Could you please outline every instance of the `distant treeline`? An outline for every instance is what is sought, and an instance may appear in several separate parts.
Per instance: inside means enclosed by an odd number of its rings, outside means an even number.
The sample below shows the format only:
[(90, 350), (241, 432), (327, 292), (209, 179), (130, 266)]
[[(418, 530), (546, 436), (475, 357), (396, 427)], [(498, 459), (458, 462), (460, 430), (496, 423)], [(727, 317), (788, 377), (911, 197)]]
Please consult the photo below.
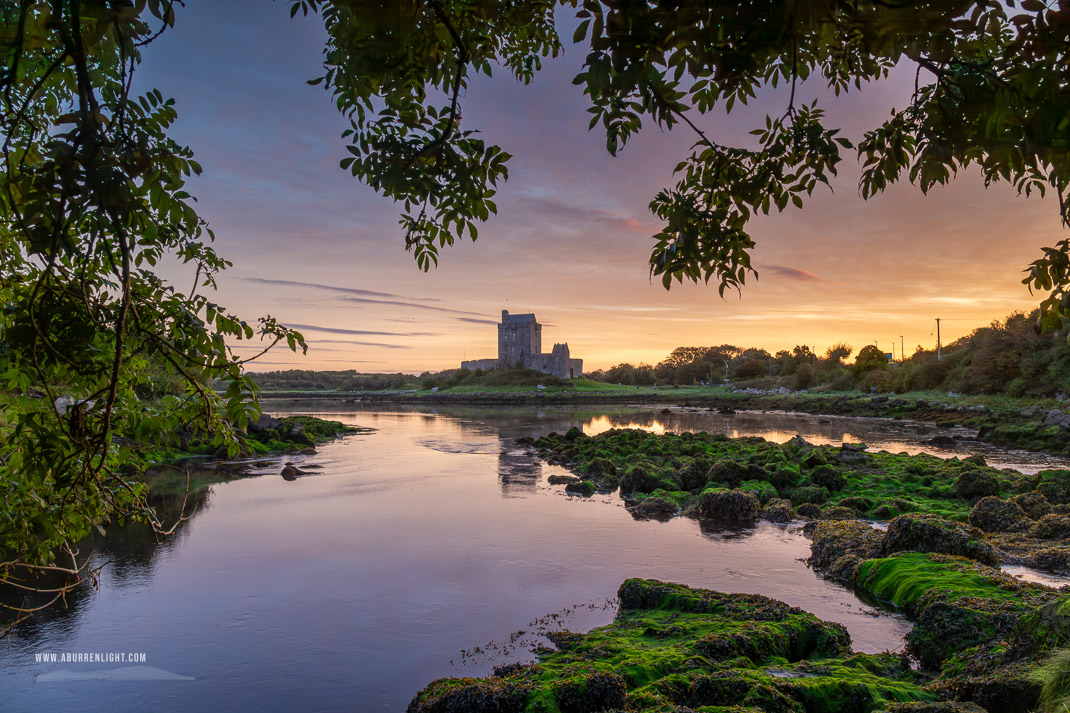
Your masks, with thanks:
[(730, 380), (754, 387), (786, 386), (795, 389), (852, 390), (899, 392), (922, 390), (941, 390), (972, 394), (1005, 394), (1013, 396), (1049, 396), (1059, 392), (1070, 393), (1070, 350), (1065, 333), (1035, 333), (1037, 313), (1015, 313), (943, 347), (939, 360), (936, 351), (920, 347), (906, 360), (891, 363), (885, 353), (872, 344), (861, 348), (851, 365), (844, 362), (855, 351), (848, 344), (835, 344), (819, 356), (804, 345), (772, 354), (761, 348), (744, 349), (731, 345), (708, 347), (679, 347), (656, 366), (623, 364), (587, 374), (588, 378), (611, 383), (646, 385), (655, 383), (685, 385)]
[[(1035, 333), (1036, 314), (1015, 313), (943, 347), (941, 355), (918, 346), (912, 357), (892, 363), (884, 352), (871, 344), (860, 349), (851, 363), (846, 362), (855, 351), (849, 344), (836, 344), (817, 355), (806, 345), (772, 354), (764, 349), (724, 345), (709, 347), (679, 347), (656, 365), (625, 363), (585, 374), (588, 379), (623, 385), (688, 385), (723, 382), (726, 378), (739, 386), (759, 388), (787, 387), (793, 389), (895, 392), (938, 390), (972, 394), (1006, 394), (1012, 396), (1046, 396), (1070, 392), (1070, 350), (1065, 333)], [(563, 380), (526, 369), (477, 371), (454, 369), (414, 376), (403, 374), (364, 374), (354, 370), (340, 371), (287, 370), (257, 374), (253, 377), (264, 391), (393, 391), (434, 388), (563, 385)]]
[(405, 374), (364, 374), (355, 370), (335, 371), (286, 370), (259, 373), (252, 376), (263, 391), (367, 391), (400, 390), (418, 388), (417, 377)]
[(395, 391), (419, 389), (429, 390), (436, 387), (444, 389), (462, 386), (481, 387), (524, 386), (533, 388), (538, 385), (551, 386), (563, 386), (567, 383), (553, 376), (528, 369), (511, 369), (479, 370), (473, 371), (458, 369), (445, 370), (440, 372), (425, 372), (418, 376), (402, 374), (363, 374), (353, 370), (341, 371), (318, 371), (294, 370), (266, 372), (254, 375), (254, 379), (263, 391), (273, 392), (282, 391)]

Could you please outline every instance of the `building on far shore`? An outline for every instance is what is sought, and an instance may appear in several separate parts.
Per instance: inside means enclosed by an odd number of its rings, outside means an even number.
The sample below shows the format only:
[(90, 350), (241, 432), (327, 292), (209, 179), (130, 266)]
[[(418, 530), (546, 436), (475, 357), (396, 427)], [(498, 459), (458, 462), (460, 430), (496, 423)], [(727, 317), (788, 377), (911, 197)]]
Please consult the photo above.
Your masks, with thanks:
[(568, 344), (554, 344), (550, 353), (542, 353), (541, 336), (542, 325), (536, 321), (534, 314), (510, 315), (508, 311), (502, 310), (502, 322), (498, 326), (498, 358), (462, 361), (461, 368), (471, 370), (519, 367), (528, 368), (562, 378), (576, 378), (582, 374), (582, 359), (571, 359)]

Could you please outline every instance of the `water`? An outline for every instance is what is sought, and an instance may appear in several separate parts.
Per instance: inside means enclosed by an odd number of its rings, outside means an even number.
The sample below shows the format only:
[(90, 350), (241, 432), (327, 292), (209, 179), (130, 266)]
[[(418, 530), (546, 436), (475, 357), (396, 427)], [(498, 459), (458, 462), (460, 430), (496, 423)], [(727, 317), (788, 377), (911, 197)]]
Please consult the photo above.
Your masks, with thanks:
[[(764, 593), (848, 626), (857, 649), (872, 652), (900, 647), (910, 624), (895, 614), (874, 611), (845, 588), (815, 576), (800, 560), (808, 555), (808, 543), (795, 528), (766, 524), (745, 531), (726, 531), (682, 517), (666, 523), (634, 520), (616, 496), (570, 498), (545, 478), (562, 470), (542, 463), (514, 445), (512, 439), (580, 426), (590, 433), (612, 427), (717, 431), (785, 440), (797, 432), (813, 442), (866, 441), (871, 447), (918, 452), (930, 434), (909, 424), (785, 415), (742, 414), (730, 417), (679, 409), (664, 415), (650, 409), (422, 407), (369, 409), (350, 404), (278, 403), (276, 413), (310, 413), (378, 430), (324, 445), (316, 456), (292, 458), (299, 465), (320, 464), (319, 474), (289, 482), (278, 476), (282, 460), (268, 468), (269, 475), (219, 484), (197, 497), (198, 512), (162, 548), (141, 528), (111, 532), (95, 559), (123, 558), (103, 569), (99, 588), (79, 590), (66, 610), (52, 609), (0, 643), (0, 709), (14, 711), (75, 709), (86, 711), (215, 709), (223, 702), (234, 710), (401, 711), (416, 691), (438, 676), (487, 674), (492, 665), (531, 656), (508, 643), (509, 634), (523, 630), (529, 644), (539, 617), (569, 609), (550, 623), (581, 631), (611, 621), (614, 591), (627, 576), (653, 577), (727, 591)], [(37, 653), (145, 653), (135, 667), (125, 663), (37, 663)], [(1028, 470), (1059, 465), (1056, 460), (985, 450), (987, 458)], [(971, 442), (957, 456), (977, 452)]]

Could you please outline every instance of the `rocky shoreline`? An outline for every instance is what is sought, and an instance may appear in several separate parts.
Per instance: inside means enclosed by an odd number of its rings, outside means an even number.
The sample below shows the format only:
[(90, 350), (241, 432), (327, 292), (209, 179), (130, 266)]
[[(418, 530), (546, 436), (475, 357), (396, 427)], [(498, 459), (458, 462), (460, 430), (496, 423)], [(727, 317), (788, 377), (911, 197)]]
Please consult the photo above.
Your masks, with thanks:
[[(408, 713), (540, 711), (567, 713), (621, 710), (655, 713), (886, 711), (893, 713), (1008, 713), (1033, 710), (1064, 711), (1070, 691), (1070, 591), (1023, 582), (999, 570), (1000, 565), (1021, 564), (1063, 575), (1070, 573), (1070, 471), (1050, 470), (1029, 476), (989, 467), (979, 455), (966, 459), (868, 452), (863, 444), (817, 447), (797, 437), (781, 445), (753, 437), (734, 439), (709, 433), (655, 434), (632, 430), (613, 430), (590, 437), (575, 430), (522, 441), (550, 463), (566, 466), (575, 475), (551, 479), (576, 497), (617, 491), (635, 518), (669, 519), (680, 514), (744, 528), (761, 519), (785, 523), (803, 520), (812, 547), (808, 564), (820, 574), (846, 582), (872, 600), (905, 612), (915, 622), (902, 655), (852, 653), (846, 630), (774, 600), (750, 595), (732, 595), (647, 580), (629, 580), (621, 586), (616, 621), (586, 634), (559, 633), (537, 663), (501, 667), (488, 679), (439, 679), (415, 696)], [(875, 520), (890, 521), (885, 531), (872, 526)]]
[(729, 414), (743, 410), (910, 420), (936, 424), (945, 427), (961, 426), (975, 430), (977, 439), (994, 445), (1057, 455), (1070, 455), (1070, 406), (1051, 400), (1041, 404), (1017, 400), (949, 395), (944, 398), (852, 393), (828, 394), (804, 392), (743, 390), (733, 391), (718, 389), (707, 392), (690, 390), (683, 393), (669, 387), (657, 393), (624, 391), (604, 392), (573, 391), (497, 393), (403, 392), (305, 392), (271, 393), (266, 399), (326, 399), (368, 404), (413, 403), (502, 406), (547, 405), (618, 405), (683, 406)]
[[(249, 424), (246, 433), (240, 435), (240, 452), (233, 458), (211, 445), (188, 441), (179, 449), (155, 450), (145, 456), (151, 465), (133, 479), (147, 484), (151, 495), (166, 495), (201, 489), (210, 485), (263, 474), (263, 469), (273, 466), (273, 461), (264, 459), (282, 455), (312, 456), (316, 454), (316, 446), (347, 435), (370, 432), (375, 429), (348, 426), (339, 422), (307, 416), (294, 416), (275, 418), (264, 414), (255, 422)], [(286, 481), (312, 474), (310, 470), (319, 467), (303, 463), (301, 468), (290, 462), (284, 462), (279, 473)], [(187, 468), (195, 458), (195, 467)]]

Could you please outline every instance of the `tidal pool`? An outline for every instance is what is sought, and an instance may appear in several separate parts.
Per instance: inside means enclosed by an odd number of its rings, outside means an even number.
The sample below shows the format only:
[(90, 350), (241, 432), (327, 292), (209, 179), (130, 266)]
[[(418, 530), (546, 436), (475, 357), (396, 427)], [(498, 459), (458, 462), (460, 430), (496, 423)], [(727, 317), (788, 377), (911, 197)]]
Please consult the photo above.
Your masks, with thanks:
[[(809, 544), (794, 527), (766, 524), (736, 532), (682, 517), (666, 523), (634, 520), (615, 495), (576, 499), (545, 483), (548, 475), (565, 471), (542, 463), (512, 441), (577, 426), (591, 433), (611, 427), (714, 431), (784, 440), (798, 433), (816, 443), (863, 440), (875, 449), (926, 451), (945, 456), (984, 452), (990, 462), (1031, 471), (1063, 462), (965, 443), (962, 452), (950, 453), (921, 445), (939, 431), (914, 424), (776, 414), (721, 415), (684, 409), (561, 407), (372, 407), (336, 402), (274, 402), (267, 409), (277, 415), (308, 413), (378, 430), (321, 446), (316, 456), (292, 458), (299, 465), (319, 464), (316, 475), (287, 481), (279, 476), (282, 459), (259, 476), (215, 485), (195, 499), (198, 510), (165, 544), (156, 546), (144, 528), (113, 529), (93, 557), (117, 560), (103, 569), (98, 589), (79, 590), (65, 609), (50, 609), (0, 642), (0, 710), (165, 711), (230, 708), (236, 711), (402, 711), (415, 692), (436, 677), (487, 674), (495, 664), (531, 657), (525, 648), (543, 626), (585, 630), (611, 621), (615, 589), (628, 577), (651, 577), (726, 591), (763, 593), (847, 626), (857, 649), (871, 652), (898, 648), (911, 624), (894, 613), (877, 611), (843, 587), (815, 576), (803, 563)], [(54, 654), (145, 654), (135, 663), (37, 660)]]

